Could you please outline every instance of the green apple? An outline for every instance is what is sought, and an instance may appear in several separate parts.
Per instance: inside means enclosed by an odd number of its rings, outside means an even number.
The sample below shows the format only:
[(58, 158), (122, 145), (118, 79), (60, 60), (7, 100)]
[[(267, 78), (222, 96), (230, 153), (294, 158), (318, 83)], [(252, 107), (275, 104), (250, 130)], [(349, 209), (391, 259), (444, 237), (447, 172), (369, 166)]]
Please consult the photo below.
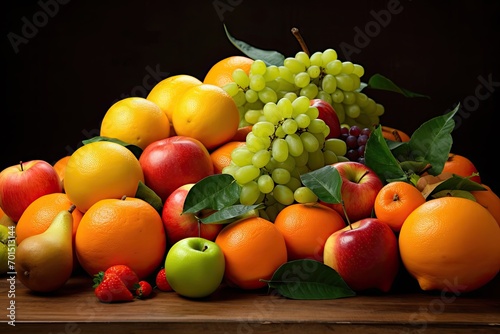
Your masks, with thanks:
[(195, 298), (201, 298), (209, 296), (218, 289), (223, 279), (225, 268), (225, 260), (224, 255), (220, 247), (214, 242), (204, 238), (198, 237), (190, 237), (179, 240), (169, 250), (166, 256), (165, 263), (166, 278), (173, 290), (184, 297)]

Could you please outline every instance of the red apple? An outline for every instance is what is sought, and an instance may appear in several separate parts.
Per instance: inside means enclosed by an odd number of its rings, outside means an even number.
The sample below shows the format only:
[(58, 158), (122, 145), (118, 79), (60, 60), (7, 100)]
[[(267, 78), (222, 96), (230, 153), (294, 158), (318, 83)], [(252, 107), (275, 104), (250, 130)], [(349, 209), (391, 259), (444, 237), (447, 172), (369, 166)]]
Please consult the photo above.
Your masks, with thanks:
[(16, 222), (18, 221), (24, 211), (33, 201), (42, 196), (51, 193), (62, 192), (62, 186), (57, 172), (51, 164), (42, 160), (33, 160), (26, 162), (22, 162), (18, 165), (11, 166), (4, 169), (0, 174), (0, 206), (6, 215)]
[(347, 215), (346, 218), (342, 204), (326, 204), (334, 209), (341, 214), (344, 219), (353, 222), (365, 218), (371, 217), (376, 196), (383, 186), (383, 183), (374, 171), (362, 163), (351, 161), (344, 161), (333, 164), (339, 173), (342, 180), (341, 195)]
[(155, 192), (164, 202), (171, 193), (180, 186), (190, 183), (195, 183), (207, 176), (214, 174), (213, 164), (209, 153), (205, 146), (198, 140), (187, 136), (173, 136), (156, 141), (148, 145), (142, 153), (139, 159), (144, 174), (145, 184)]
[(162, 219), (167, 235), (168, 244), (171, 245), (182, 239), (189, 237), (201, 237), (210, 241), (214, 241), (219, 232), (225, 224), (204, 224), (198, 221), (197, 216), (201, 217), (201, 213), (186, 213), (182, 214), (185, 199), (190, 189), (193, 187), (194, 183), (190, 183), (179, 187), (169, 195), (164, 204), (162, 212)]
[(333, 233), (327, 240), (324, 247), (324, 263), (337, 271), (351, 289), (355, 291), (362, 291), (370, 289), (377, 289), (383, 292), (388, 292), (391, 288), (394, 281), (398, 273), (400, 261), (397, 238), (388, 225), (376, 218), (365, 218)]
[(339, 138), (341, 133), (341, 127), (339, 119), (333, 107), (327, 102), (321, 99), (313, 99), (310, 101), (310, 105), (316, 107), (319, 112), (319, 118), (323, 120), (330, 128), (330, 132), (326, 139), (333, 138)]

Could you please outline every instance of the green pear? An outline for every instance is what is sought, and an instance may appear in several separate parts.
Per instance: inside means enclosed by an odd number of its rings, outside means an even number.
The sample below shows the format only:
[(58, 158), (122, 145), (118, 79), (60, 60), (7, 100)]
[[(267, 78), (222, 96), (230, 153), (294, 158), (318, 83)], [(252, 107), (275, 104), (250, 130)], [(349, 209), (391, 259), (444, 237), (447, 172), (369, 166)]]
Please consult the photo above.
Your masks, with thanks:
[(31, 236), (25, 239), (18, 244), (16, 252), (16, 261), (15, 266), (18, 279), (29, 289), (36, 292), (51, 292), (60, 288), (65, 284), (72, 274), (73, 266), (73, 245), (72, 238), (73, 218), (71, 212), (76, 208), (73, 206), (68, 210), (64, 210), (58, 213), (49, 226), (43, 233)]
[(0, 224), (0, 275), (3, 275), (12, 270), (9, 270), (9, 255), (12, 257), (15, 252), (15, 227), (8, 227)]
[(16, 222), (15, 222), (9, 217), (5, 214), (4, 215), (0, 217), (0, 225), (3, 225), (7, 227), (12, 226), (16, 226)]

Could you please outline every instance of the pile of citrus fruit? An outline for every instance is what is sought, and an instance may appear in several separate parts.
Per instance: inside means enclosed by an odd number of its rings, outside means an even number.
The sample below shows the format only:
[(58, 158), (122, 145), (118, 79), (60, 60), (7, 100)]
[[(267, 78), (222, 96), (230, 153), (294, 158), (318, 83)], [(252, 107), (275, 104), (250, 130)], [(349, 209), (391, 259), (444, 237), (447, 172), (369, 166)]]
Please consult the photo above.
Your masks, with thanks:
[[(114, 265), (123, 264), (130, 266), (141, 278), (152, 277), (160, 270), (170, 247), (160, 212), (143, 199), (137, 198), (138, 185), (147, 181), (137, 155), (118, 141), (144, 149), (155, 142), (175, 136), (189, 137), (201, 143), (208, 153), (213, 164), (213, 174), (220, 174), (231, 162), (231, 154), (236, 148), (245, 146), (245, 136), (253, 130), (251, 126), (240, 126), (241, 114), (233, 99), (222, 87), (233, 81), (232, 74), (237, 68), (249, 72), (254, 60), (241, 56), (233, 56), (222, 60), (211, 68), (203, 80), (184, 74), (167, 78), (157, 84), (146, 98), (130, 97), (116, 102), (103, 114), (100, 135), (114, 140), (94, 141), (81, 146), (70, 156), (63, 157), (54, 165), (63, 185), (63, 192), (43, 195), (31, 203), (17, 222), (17, 242), (44, 231), (58, 212), (74, 205), (74, 254), (77, 266), (89, 275), (93, 275)], [(500, 198), (484, 184), (485, 190), (471, 192), (474, 197), (468, 199), (450, 196), (432, 199), (424, 196), (425, 186), (437, 181), (428, 177), (420, 188), (410, 183), (397, 181), (385, 184), (374, 202), (372, 215), (387, 224), (398, 239), (400, 255), (404, 267), (418, 282), (422, 290), (458, 289), (462, 291), (471, 291), (482, 287), (496, 276), (500, 269)], [(222, 249), (226, 258), (225, 281), (228, 285), (244, 289), (258, 289), (267, 286), (263, 279), (269, 279), (278, 267), (292, 260), (309, 259), (323, 261), (324, 244), (330, 235), (348, 225), (341, 215), (331, 208), (315, 202), (304, 204), (295, 203), (282, 209), (273, 221), (260, 217), (250, 217), (231, 223), (220, 229), (214, 240)], [(447, 164), (443, 173), (471, 175), (471, 162), (455, 154), (453, 163)], [(386, 128), (384, 136), (394, 135), (390, 128)]]

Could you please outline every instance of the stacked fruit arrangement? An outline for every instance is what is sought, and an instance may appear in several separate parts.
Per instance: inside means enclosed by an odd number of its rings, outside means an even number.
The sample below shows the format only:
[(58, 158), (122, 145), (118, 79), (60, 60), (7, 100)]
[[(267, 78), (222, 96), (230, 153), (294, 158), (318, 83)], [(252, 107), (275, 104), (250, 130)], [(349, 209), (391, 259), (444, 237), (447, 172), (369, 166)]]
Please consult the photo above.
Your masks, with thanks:
[[(372, 289), (390, 292), (401, 269), (405, 269), (423, 290), (453, 289), (460, 292), (474, 291), (492, 280), (500, 270), (500, 198), (482, 182), (472, 161), (450, 152), (454, 111), (425, 122), (410, 136), (379, 123), (385, 108), (362, 92), (363, 66), (339, 60), (334, 49), (310, 54), (302, 51), (276, 65), (243, 56), (231, 56), (213, 65), (203, 81), (184, 73), (159, 81), (146, 98), (130, 97), (113, 104), (103, 116), (100, 136), (88, 139), (71, 156), (63, 157), (53, 165), (42, 160), (20, 163), (0, 172), (0, 212), (6, 232), (2, 234), (2, 273), (17, 271), (19, 280), (30, 290), (48, 292), (63, 289), (67, 280), (79, 271), (95, 278), (95, 295), (102, 302), (126, 301), (153, 296), (152, 291), (172, 291), (191, 298), (205, 297), (225, 286), (249, 290), (273, 287), (285, 297), (319, 299), (345, 297)], [(286, 289), (288, 283), (296, 285), (298, 277), (287, 277), (292, 267), (306, 270), (317, 280), (304, 279), (300, 289)], [(321, 291), (309, 288), (321, 285)]]

